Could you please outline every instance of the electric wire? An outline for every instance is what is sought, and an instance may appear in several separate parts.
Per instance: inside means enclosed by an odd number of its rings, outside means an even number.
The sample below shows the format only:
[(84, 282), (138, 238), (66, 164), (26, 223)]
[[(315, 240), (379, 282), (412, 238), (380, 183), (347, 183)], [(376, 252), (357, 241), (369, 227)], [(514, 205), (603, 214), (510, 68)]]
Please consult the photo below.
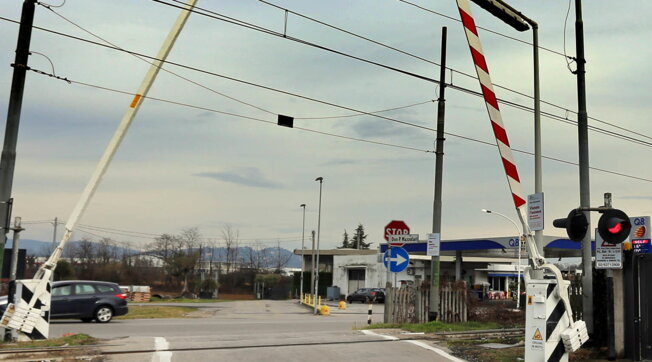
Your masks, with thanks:
[[(248, 116), (241, 115), (230, 112), (224, 112), (206, 107), (198, 106), (149, 96), (144, 98), (191, 108), (252, 120), (269, 124), (277, 125), (275, 122)], [(297, 129), (320, 134), (341, 138), (374, 144), (430, 153), (434, 151), (417, 149), (411, 147), (389, 144), (383, 142), (373, 141), (345, 136), (309, 129), (298, 127), (293, 127)], [(624, 177), (652, 183), (652, 179), (645, 178), (600, 168), (593, 167), (589, 167), (590, 169)], [(498, 147), (495, 142), (484, 141), (470, 137), (448, 132), (444, 132), (445, 135), (454, 137), (494, 147)], [(97, 86), (87, 83), (75, 81), (70, 81), (71, 83), (129, 95), (135, 95), (135, 93), (113, 89), (106, 87)], [(543, 155), (542, 158), (571, 165), (578, 165), (578, 163)], [(514, 152), (535, 156), (533, 152), (512, 148)], [(421, 126), (420, 128), (436, 133), (436, 129)], [(350, 110), (361, 113), (367, 113), (363, 111), (351, 108)], [(410, 122), (399, 121), (399, 122), (412, 125)], [(337, 105), (333, 105), (337, 107), (344, 107)]]
[[(84, 42), (106, 48), (130, 54), (134, 54), (146, 58), (159, 61), (182, 68), (218, 77), (240, 83), (283, 94), (327, 105), (343, 109), (354, 112), (358, 112), (354, 108), (337, 105), (333, 103), (313, 98), (271, 87), (232, 77), (191, 66), (186, 65), (168, 60), (164, 61), (155, 57), (109, 45), (52, 30), (38, 27), (33, 28), (51, 33), (61, 36)], [(376, 117), (387, 120), (429, 130), (433, 128), (418, 125), (369, 112), (363, 112), (359, 111), (363, 114)], [(448, 87), (458, 90), (462, 90), (466, 92), (477, 96), (482, 97), (481, 93), (451, 84)], [(621, 135), (617, 136), (634, 143), (645, 144), (644, 141)], [(502, 99), (498, 98), (499, 102), (509, 105), (514, 106), (515, 102), (507, 102)], [(420, 76), (423, 79), (438, 84), (439, 81), (426, 77)], [(52, 77), (54, 76), (41, 71), (35, 70), (36, 72)], [(527, 109), (531, 109), (525, 106), (520, 105), (516, 108)], [(69, 79), (58, 77), (54, 77), (67, 81)], [(3, 21), (8, 19), (0, 17)], [(603, 132), (609, 132), (604, 129)]]
[[(271, 3), (264, 0), (257, 0), (261, 2), (317, 23), (367, 41), (395, 51), (400, 53), (426, 62), (441, 67), (439, 63), (417, 55), (383, 43), (375, 40), (325, 22), (300, 13), (291, 10)], [(534, 97), (520, 91), (494, 83), (494, 87), (534, 100)], [(455, 21), (461, 22), (461, 20), (428, 9), (407, 1), (398, 0)], [(477, 26), (479, 28), (492, 33), (532, 46), (533, 44), (489, 29)], [(451, 84), (453, 75), (452, 73), (456, 73), (472, 79), (477, 80), (477, 76), (452, 68), (446, 67), (451, 73)], [(565, 54), (539, 46), (540, 49), (546, 50), (558, 55), (565, 56)], [(544, 100), (540, 100), (541, 104), (554, 105)], [(180, 3), (182, 3), (178, 0), (171, 0)], [(565, 109), (563, 107), (555, 106), (561, 109)]]
[[(570, 14), (571, 5), (572, 1), (570, 0), (569, 1), (568, 8), (566, 14), (564, 22), (563, 35), (563, 49), (564, 55), (566, 55), (566, 32), (569, 14)], [(570, 63), (569, 59), (573, 59), (574, 61), (574, 58), (566, 56), (565, 57), (565, 59), (568, 70), (573, 74), (577, 73), (570, 68), (571, 61)]]
[[(393, 119), (368, 112), (359, 111), (349, 107), (342, 106), (308, 97), (262, 85), (223, 75), (194, 67), (189, 66), (174, 62), (166, 61), (166, 63), (187, 69), (193, 70), (201, 73), (208, 74), (220, 77), (245, 84), (280, 93), (340, 108), (355, 112), (372, 116), (424, 129), (434, 131), (434, 129), (428, 127), (412, 124), (408, 122)], [(150, 59), (156, 59), (155, 57), (103, 44), (90, 40), (59, 32), (54, 30), (38, 27), (33, 28), (77, 40), (131, 54), (135, 54)], [(483, 143), (485, 142), (450, 133), (448, 135)], [(0, 19), (16, 23), (19, 23), (14, 20), (0, 17)], [(450, 84), (449, 87), (456, 89), (464, 89)], [(479, 94), (477, 91), (464, 90), (472, 93)], [(638, 178), (632, 175), (632, 178), (646, 180), (648, 179)], [(434, 78), (429, 80), (438, 83)], [(487, 144), (495, 146), (496, 144), (488, 143)], [(614, 174), (620, 174), (615, 171)], [(606, 170), (597, 169), (601, 171)]]
[[(415, 103), (403, 106), (395, 107), (387, 109), (380, 110), (369, 112), (374, 114), (377, 113), (381, 113), (410, 108), (417, 106), (435, 102), (434, 98), (433, 100), (429, 100)], [(364, 114), (354, 114), (343, 115), (327, 116), (303, 117), (294, 117), (295, 120), (307, 120), (324, 119), (347, 118), (361, 116)]]
[[(267, 247), (268, 244), (277, 243), (292, 243), (301, 241), (301, 237), (273, 238), (265, 237), (267, 238), (245, 239), (238, 238), (234, 243), (242, 247), (254, 245), (258, 246)], [(103, 239), (108, 237), (105, 235), (116, 235), (120, 237), (132, 237), (145, 239), (149, 239), (154, 241), (164, 234), (157, 237), (151, 237), (128, 234), (112, 231), (107, 231), (90, 229), (83, 227), (79, 227), (75, 230)], [(215, 247), (223, 247), (227, 245), (226, 241), (216, 241), (215, 238), (201, 237), (197, 239), (206, 242), (214, 242)], [(97, 233), (103, 233), (103, 235)]]
[[(158, 60), (154, 57), (120, 48), (115, 46), (102, 44), (94, 41), (82, 38), (52, 30), (35, 26), (34, 28), (40, 30), (76, 40), (104, 47), (153, 60)], [(275, 89), (240, 80), (234, 78), (211, 72), (169, 61), (164, 62), (188, 69), (239, 82), (269, 90), (279, 92), (313, 101), (317, 101), (311, 98), (307, 98), (296, 94)], [(588, 118), (634, 134), (650, 139), (652, 138), (643, 134), (629, 130), (623, 127), (617, 126), (610, 123), (598, 120), (592, 117)], [(643, 141), (622, 135), (616, 136), (634, 143), (644, 144)], [(472, 94), (482, 97), (481, 93), (469, 90), (450, 84), (449, 87), (459, 90), (463, 89)], [(422, 79), (438, 84), (439, 81), (426, 77), (416, 76)], [(0, 19), (16, 23), (20, 23), (14, 20), (0, 17)], [(53, 77), (67, 81), (67, 79), (58, 77), (42, 72), (41, 73)], [(387, 118), (373, 114), (373, 112), (366, 112), (365, 114), (383, 118)], [(556, 105), (552, 105), (567, 112), (573, 112), (569, 110)], [(213, 91), (215, 91), (198, 83), (196, 84)], [(524, 109), (530, 110), (531, 108), (520, 105), (517, 107), (526, 107)], [(502, 102), (511, 105), (501, 99), (497, 99)], [(611, 131), (601, 130), (602, 133)], [(412, 74), (408, 72), (400, 71), (408, 74)], [(160, 0), (154, 0), (152, 1), (160, 2)], [(256, 108), (256, 106), (247, 104)], [(556, 119), (561, 120), (558, 116)], [(530, 97), (524, 94), (525, 97)], [(196, 83), (190, 80), (188, 81)]]
[[(455, 17), (450, 16), (430, 9), (406, 0), (398, 0), (398, 1), (415, 7), (427, 12), (461, 23), (461, 20)], [(516, 38), (484, 27), (476, 25), (476, 28), (481, 29), (490, 33), (515, 41), (532, 46), (533, 46), (533, 43)], [(567, 57), (565, 54), (555, 50), (541, 46), (538, 46), (538, 48), (563, 57)]]
[[(183, 80), (226, 98), (261, 111), (270, 114), (277, 114), (266, 109), (220, 92), (214, 89), (169, 70), (162, 67), (160, 69), (165, 72)], [(124, 49), (117, 45), (83, 27), (49, 7), (45, 6), (45, 8), (49, 10), (57, 16), (72, 25), (95, 38), (100, 40), (118, 49)], [(152, 65), (153, 63), (146, 59), (136, 54), (130, 54), (140, 60)]]
[[(203, 8), (195, 6), (193, 9), (188, 11), (211, 18), (247, 28), (300, 43), (336, 54), (357, 60), (419, 79), (439, 84), (439, 81), (431, 78), (401, 69), (393, 67), (349, 54), (298, 38), (292, 37), (285, 34), (231, 17)], [(588, 118), (598, 122), (645, 137), (652, 140), (652, 136), (643, 135), (639, 133), (593, 117)], [(534, 100), (533, 96), (497, 84), (493, 84), (494, 88), (499, 88), (526, 97)], [(185, 7), (173, 4), (160, 0), (151, 0), (157, 3), (180, 9), (185, 9)], [(568, 109), (544, 100), (540, 100), (541, 103), (569, 112), (571, 110)], [(473, 79), (477, 80), (477, 77), (460, 71), (449, 68), (452, 71), (466, 76)], [(436, 62), (427, 61), (431, 63), (440, 66)], [(182, 3), (178, 0), (170, 0), (172, 1)], [(455, 20), (461, 23), (461, 20)], [(562, 53), (556, 53), (564, 56)], [(576, 111), (571, 111), (576, 114)], [(404, 2), (404, 0), (398, 0)]]

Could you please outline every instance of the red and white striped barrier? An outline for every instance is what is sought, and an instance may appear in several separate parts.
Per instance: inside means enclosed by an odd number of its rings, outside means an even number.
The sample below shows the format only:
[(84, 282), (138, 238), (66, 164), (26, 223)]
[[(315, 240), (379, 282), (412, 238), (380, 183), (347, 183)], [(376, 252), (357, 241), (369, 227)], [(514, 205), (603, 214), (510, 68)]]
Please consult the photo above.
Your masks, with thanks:
[(518, 210), (526, 203), (517, 169), (510, 146), (507, 133), (504, 127), (497, 99), (493, 87), (488, 68), (477, 31), (468, 0), (457, 0), (459, 10), (475, 66), (494, 134), (498, 145), (499, 151), (512, 195), (515, 206)]

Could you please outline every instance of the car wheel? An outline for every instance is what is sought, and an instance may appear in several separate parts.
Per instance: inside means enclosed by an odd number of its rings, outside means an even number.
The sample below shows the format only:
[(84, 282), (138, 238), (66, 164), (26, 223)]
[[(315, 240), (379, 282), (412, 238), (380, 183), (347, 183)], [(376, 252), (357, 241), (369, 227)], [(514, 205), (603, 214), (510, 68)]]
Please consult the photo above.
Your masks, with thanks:
[(113, 315), (113, 311), (110, 307), (106, 306), (100, 306), (95, 312), (95, 320), (100, 323), (107, 323), (112, 320)]
[(85, 323), (87, 323), (92, 322), (93, 318), (81, 318), (81, 321)]
[(352, 299), (350, 298), (351, 297), (347, 298), (347, 303), (350, 304), (352, 303)]

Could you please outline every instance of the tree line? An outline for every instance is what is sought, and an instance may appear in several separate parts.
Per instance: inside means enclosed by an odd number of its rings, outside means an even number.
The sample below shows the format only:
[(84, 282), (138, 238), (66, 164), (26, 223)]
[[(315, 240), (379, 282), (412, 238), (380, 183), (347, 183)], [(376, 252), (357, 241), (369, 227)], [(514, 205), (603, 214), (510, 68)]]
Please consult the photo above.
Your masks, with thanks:
[[(249, 245), (241, 245), (239, 238), (239, 231), (227, 224), (222, 231), (221, 239), (208, 239), (203, 237), (197, 228), (187, 228), (176, 234), (162, 234), (139, 249), (132, 244), (105, 237), (98, 240), (84, 239), (67, 245), (54, 273), (55, 280), (67, 280), (78, 279), (111, 281), (123, 285), (149, 285), (158, 290), (166, 291), (181, 295), (196, 294), (213, 291), (219, 286), (229, 290), (246, 289), (255, 281), (256, 275), (272, 272), (280, 272), (287, 264), (291, 256), (283, 253), (279, 245), (275, 248), (267, 247), (261, 240)], [(27, 259), (27, 277), (36, 271), (39, 266), (34, 256)]]

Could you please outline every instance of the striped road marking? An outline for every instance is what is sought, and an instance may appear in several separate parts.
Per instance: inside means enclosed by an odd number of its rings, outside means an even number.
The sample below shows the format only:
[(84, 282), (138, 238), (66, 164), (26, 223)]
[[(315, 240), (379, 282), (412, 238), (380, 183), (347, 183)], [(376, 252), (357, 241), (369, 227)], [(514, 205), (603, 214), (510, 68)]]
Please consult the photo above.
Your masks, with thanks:
[(442, 350), (435, 347), (429, 345), (420, 341), (408, 340), (403, 340), (403, 341), (396, 337), (387, 335), (378, 334), (370, 330), (362, 330), (361, 332), (366, 335), (383, 338), (389, 340), (400, 341), (413, 344), (420, 347), (434, 352), (443, 357), (448, 359), (449, 361), (458, 362), (465, 362), (464, 360), (460, 359), (449, 354)]
[(170, 362), (172, 358), (172, 352), (168, 351), (169, 347), (169, 344), (165, 338), (161, 337), (155, 337), (154, 343), (154, 347), (157, 352), (154, 353), (152, 357), (152, 362)]

